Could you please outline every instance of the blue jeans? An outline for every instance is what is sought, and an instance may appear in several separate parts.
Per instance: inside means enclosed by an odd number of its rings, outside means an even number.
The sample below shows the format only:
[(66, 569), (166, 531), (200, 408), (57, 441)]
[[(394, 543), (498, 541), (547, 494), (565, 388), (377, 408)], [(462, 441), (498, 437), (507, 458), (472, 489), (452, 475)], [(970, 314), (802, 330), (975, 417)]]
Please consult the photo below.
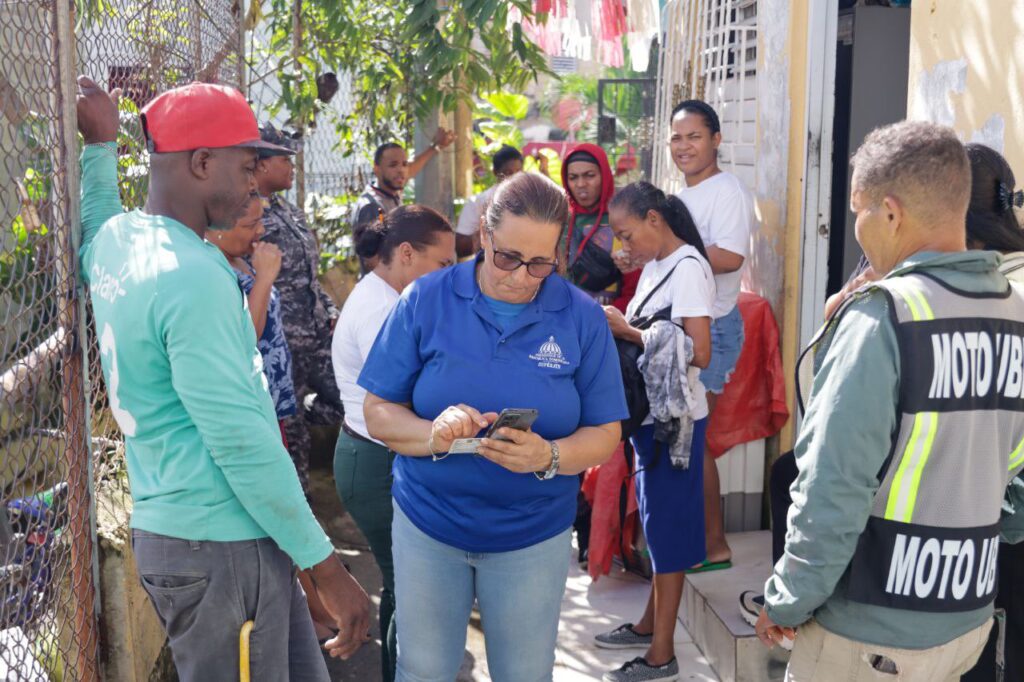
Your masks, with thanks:
[(738, 305), (727, 314), (712, 321), (711, 328), (711, 358), (708, 366), (701, 371), (700, 379), (706, 390), (716, 395), (722, 394), (727, 383), (738, 362), (744, 340), (744, 324)]
[(396, 682), (450, 682), (456, 678), (463, 659), (468, 623), (475, 598), (479, 605), (483, 625), (488, 666), (493, 682), (539, 682), (552, 680), (560, 609), (569, 567), (571, 534), (570, 528), (548, 540), (520, 550), (497, 553), (469, 553), (433, 539), (414, 526), (396, 504), (392, 530), (397, 610), (395, 617), (398, 645)]

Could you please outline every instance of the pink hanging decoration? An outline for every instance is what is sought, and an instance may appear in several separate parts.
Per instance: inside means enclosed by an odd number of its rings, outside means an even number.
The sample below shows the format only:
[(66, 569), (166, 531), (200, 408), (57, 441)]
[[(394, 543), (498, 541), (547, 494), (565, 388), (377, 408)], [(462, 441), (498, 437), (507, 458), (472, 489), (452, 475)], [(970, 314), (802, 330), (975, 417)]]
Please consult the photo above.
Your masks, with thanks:
[(521, 14), (515, 12), (510, 15), (510, 21), (521, 21), (526, 37), (539, 46), (542, 51), (551, 56), (572, 56), (582, 60), (593, 58), (607, 66), (620, 67), (624, 65), (623, 37), (629, 29), (622, 0), (534, 0), (533, 6), (535, 14), (546, 14), (549, 20), (543, 25), (530, 20), (524, 20)]
[(624, 57), (622, 43), (622, 38), (627, 29), (626, 19), (621, 0), (599, 0), (600, 4), (599, 12), (593, 14), (593, 30), (597, 46), (597, 57), (599, 61), (607, 66), (620, 67), (624, 65)]
[(537, 45), (546, 54), (559, 57), (562, 53), (562, 34), (558, 17), (566, 15), (566, 0), (534, 0), (534, 14), (548, 14), (548, 21), (544, 24), (538, 24), (532, 20), (522, 21), (522, 16), (516, 11), (517, 19), (522, 22), (524, 33), (529, 40)]

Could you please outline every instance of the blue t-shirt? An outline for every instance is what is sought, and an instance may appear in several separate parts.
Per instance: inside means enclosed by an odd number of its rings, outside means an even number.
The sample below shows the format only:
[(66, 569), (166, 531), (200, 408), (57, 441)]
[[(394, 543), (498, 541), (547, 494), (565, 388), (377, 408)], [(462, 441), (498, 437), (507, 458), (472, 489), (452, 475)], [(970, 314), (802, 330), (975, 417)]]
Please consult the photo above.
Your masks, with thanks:
[[(380, 331), (357, 383), (371, 393), (391, 402), (410, 403), (415, 414), (431, 421), (450, 405), (464, 403), (484, 412), (499, 412), (506, 408), (536, 408), (540, 413), (532, 429), (547, 440), (567, 437), (580, 428), (619, 421), (627, 416), (617, 351), (602, 309), (590, 298), (557, 275), (548, 276), (536, 298), (510, 320), (500, 321), (481, 293), (474, 277), (475, 261), (429, 274), (410, 285)], [(515, 474), (479, 456), (457, 454), (435, 462), (429, 457), (399, 457), (395, 459), (393, 493), (396, 503), (420, 530), (441, 542), (469, 552), (503, 552), (531, 546), (565, 531), (575, 519), (578, 476), (561, 475), (543, 482), (531, 473)]]
[[(295, 414), (297, 410), (297, 404), (291, 370), (292, 361), (289, 347), (285, 336), (281, 318), (279, 293), (276, 288), (272, 287), (265, 325), (262, 334), (257, 342), (257, 347), (262, 357), (264, 373), (268, 383), (268, 390), (273, 400), (276, 414), (279, 420)], [(248, 296), (254, 287), (255, 279), (250, 274), (235, 270), (239, 284), (244, 294)]]
[(494, 315), (498, 324), (499, 328), (503, 330), (516, 319), (519, 315), (529, 304), (527, 303), (511, 303), (492, 298), (487, 296), (481, 292), (481, 295)]

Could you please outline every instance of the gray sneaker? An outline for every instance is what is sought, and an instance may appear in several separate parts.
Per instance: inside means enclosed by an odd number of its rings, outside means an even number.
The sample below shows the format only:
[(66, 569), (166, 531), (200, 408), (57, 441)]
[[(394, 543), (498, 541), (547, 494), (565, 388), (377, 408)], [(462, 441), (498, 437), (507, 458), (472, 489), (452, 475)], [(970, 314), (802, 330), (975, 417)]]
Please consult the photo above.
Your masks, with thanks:
[(619, 669), (603, 674), (603, 682), (674, 682), (678, 680), (679, 670), (677, 659), (673, 658), (667, 663), (661, 666), (652, 666), (643, 657), (638, 657), (626, 663)]
[(620, 649), (639, 648), (646, 649), (651, 645), (653, 638), (653, 634), (640, 634), (635, 631), (632, 623), (627, 623), (610, 632), (600, 634), (595, 636), (595, 642), (598, 647), (608, 649)]

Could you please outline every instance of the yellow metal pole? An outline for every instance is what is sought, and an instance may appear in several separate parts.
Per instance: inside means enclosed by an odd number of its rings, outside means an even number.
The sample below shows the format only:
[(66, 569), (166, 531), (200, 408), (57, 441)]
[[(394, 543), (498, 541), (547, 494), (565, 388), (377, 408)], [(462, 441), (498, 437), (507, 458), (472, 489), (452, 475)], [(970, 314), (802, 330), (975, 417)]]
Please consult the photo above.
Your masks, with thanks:
[(254, 621), (249, 620), (242, 625), (239, 636), (239, 660), (240, 682), (250, 682), (251, 678), (250, 667), (250, 638), (251, 632), (254, 626)]

